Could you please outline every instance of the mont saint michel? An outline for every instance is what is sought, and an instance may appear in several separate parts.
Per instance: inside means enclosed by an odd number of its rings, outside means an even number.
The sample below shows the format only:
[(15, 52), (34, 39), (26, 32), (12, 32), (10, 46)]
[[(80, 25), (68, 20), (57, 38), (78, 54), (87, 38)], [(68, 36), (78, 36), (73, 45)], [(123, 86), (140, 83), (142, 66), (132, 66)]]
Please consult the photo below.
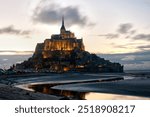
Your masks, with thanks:
[(98, 73), (107, 72), (123, 72), (123, 67), (121, 64), (117, 63), (113, 63), (108, 60), (106, 60), (103, 58), (98, 57), (96, 54), (92, 54), (88, 52), (85, 50), (85, 46), (83, 42), (83, 39), (79, 39), (75, 37), (75, 34), (70, 31), (66, 30), (64, 21), (64, 17), (62, 17), (62, 24), (60, 30), (60, 34), (52, 34), (50, 39), (45, 39), (43, 43), (38, 43), (37, 45), (34, 53), (33, 56), (26, 61), (22, 62), (21, 64), (17, 64), (15, 68), (19, 70), (26, 70), (26, 69), (30, 70), (34, 70), (38, 72), (48, 71), (49, 72), (65, 72), (69, 71), (80, 72), (94, 72)]

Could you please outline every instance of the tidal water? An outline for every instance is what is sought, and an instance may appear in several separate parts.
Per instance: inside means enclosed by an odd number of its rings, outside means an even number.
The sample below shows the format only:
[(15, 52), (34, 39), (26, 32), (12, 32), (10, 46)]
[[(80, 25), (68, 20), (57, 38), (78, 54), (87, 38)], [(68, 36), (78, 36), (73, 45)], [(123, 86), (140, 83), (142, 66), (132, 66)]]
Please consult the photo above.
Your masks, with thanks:
[(149, 97), (135, 96), (126, 95), (116, 94), (104, 93), (88, 92), (73, 91), (65, 90), (60, 90), (52, 89), (51, 87), (59, 85), (60, 84), (44, 84), (40, 85), (42, 84), (38, 85), (38, 84), (36, 85), (32, 85), (28, 86), (28, 88), (34, 91), (36, 91), (47, 94), (56, 95), (61, 96), (68, 97), (68, 99), (83, 100), (150, 100), (150, 98)]

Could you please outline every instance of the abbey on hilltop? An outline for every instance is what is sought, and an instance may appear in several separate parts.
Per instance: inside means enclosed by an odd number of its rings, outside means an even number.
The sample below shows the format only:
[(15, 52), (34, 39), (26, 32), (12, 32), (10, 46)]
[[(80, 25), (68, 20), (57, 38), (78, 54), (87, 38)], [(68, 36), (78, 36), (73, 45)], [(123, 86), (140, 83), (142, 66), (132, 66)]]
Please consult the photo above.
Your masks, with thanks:
[(44, 43), (38, 43), (36, 47), (35, 51), (32, 57), (20, 64), (17, 64), (15, 68), (19, 70), (32, 70), (38, 72), (64, 72), (68, 71), (87, 72), (123, 72), (123, 66), (118, 63), (113, 63), (108, 60), (106, 60), (97, 56), (96, 54), (90, 54), (89, 52), (85, 51), (85, 48), (82, 39), (77, 39), (74, 34), (70, 31), (67, 31), (65, 27), (64, 20), (64, 16), (62, 19), (62, 25), (60, 29), (60, 34), (53, 34), (50, 39), (45, 39)]
[(71, 32), (66, 30), (65, 27), (64, 22), (64, 18), (62, 18), (62, 25), (60, 29), (60, 34), (53, 34), (51, 37), (51, 39), (47, 39), (43, 42), (45, 43), (39, 43), (37, 44), (34, 56), (39, 56), (37, 55), (42, 54), (42, 57), (45, 58), (50, 58), (53, 52), (58, 51), (62, 52), (62, 51), (69, 54), (74, 50), (77, 50), (84, 51), (84, 47), (82, 39), (76, 39), (75, 34)]

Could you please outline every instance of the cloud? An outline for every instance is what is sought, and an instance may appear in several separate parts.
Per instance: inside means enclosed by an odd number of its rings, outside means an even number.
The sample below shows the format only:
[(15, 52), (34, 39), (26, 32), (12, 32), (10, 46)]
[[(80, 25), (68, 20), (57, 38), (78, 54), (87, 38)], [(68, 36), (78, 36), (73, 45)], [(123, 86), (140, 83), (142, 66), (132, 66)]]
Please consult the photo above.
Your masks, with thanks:
[(121, 48), (126, 49), (128, 47), (125, 45), (111, 45), (116, 48)]
[(127, 23), (125, 24), (120, 24), (119, 29), (117, 31), (122, 34), (133, 33), (135, 33), (135, 30), (132, 30), (131, 32), (131, 30), (133, 26), (131, 23)]
[(130, 33), (132, 35), (136, 33), (136, 30), (131, 30)]
[(150, 45), (142, 45), (144, 46), (139, 46), (136, 48), (143, 49), (149, 49), (150, 47)]
[(31, 31), (27, 30), (15, 29), (13, 25), (11, 25), (0, 29), (0, 34), (8, 34), (21, 35), (25, 35), (23, 36), (28, 35), (29, 35)]
[(135, 36), (134, 35), (133, 39), (138, 40), (150, 40), (150, 34), (139, 34)]
[(70, 6), (63, 7), (58, 4), (54, 2), (53, 1), (49, 2), (46, 0), (44, 1), (42, 0), (37, 6), (33, 12), (32, 18), (33, 22), (38, 23), (51, 24), (55, 24), (59, 22), (60, 22), (61, 19), (64, 14), (65, 20), (66, 21), (68, 26), (77, 25), (81, 26), (90, 25), (94, 25), (94, 24), (89, 22), (87, 16), (86, 16), (82, 13), (80, 12), (78, 7)]
[(33, 51), (22, 51), (8, 50), (0, 50), (0, 55), (28, 55), (33, 54)]
[(131, 61), (135, 60), (136, 56), (132, 55), (128, 55), (130, 56), (126, 56), (120, 60), (124, 61)]
[(117, 30), (116, 29), (116, 33), (113, 33), (101, 34), (97, 36), (103, 36), (107, 38), (108, 39), (115, 39), (121, 37), (119, 36), (124, 36), (124, 39), (132, 38), (130, 37), (136, 33), (136, 30), (131, 29), (133, 28), (133, 25), (130, 23), (126, 23), (124, 24), (120, 24)]
[(108, 38), (106, 39), (111, 39), (118, 38), (120, 36), (117, 34), (108, 33), (108, 34), (97, 35), (100, 36)]
[(142, 46), (137, 46), (137, 50), (138, 49), (142, 51), (146, 50), (150, 50), (150, 45), (140, 45)]
[(129, 23), (124, 23), (126, 24), (120, 24), (119, 29), (117, 30), (120, 34), (125, 35), (126, 40), (128, 38), (130, 38), (136, 40), (146, 40), (147, 41), (148, 40), (149, 42), (150, 38), (150, 34), (136, 34), (137, 31), (132, 29), (133, 28), (133, 24)]

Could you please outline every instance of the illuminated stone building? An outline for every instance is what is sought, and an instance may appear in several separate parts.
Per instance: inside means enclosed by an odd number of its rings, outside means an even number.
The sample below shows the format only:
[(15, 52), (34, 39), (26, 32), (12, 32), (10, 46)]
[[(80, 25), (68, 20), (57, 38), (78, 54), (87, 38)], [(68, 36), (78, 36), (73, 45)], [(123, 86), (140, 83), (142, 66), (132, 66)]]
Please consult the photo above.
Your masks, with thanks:
[(64, 18), (62, 18), (62, 25), (60, 29), (60, 34), (53, 34), (51, 37), (51, 39), (47, 39), (43, 42), (45, 43), (41, 43), (37, 44), (37, 46), (35, 52), (35, 56), (42, 52), (43, 59), (44, 58), (49, 58), (51, 56), (51, 52), (56, 51), (64, 51), (69, 54), (71, 52), (76, 49), (82, 51), (86, 50), (84, 49), (83, 40), (81, 39), (77, 39), (74, 34), (75, 33), (70, 32), (72, 31), (67, 31), (64, 24)]

